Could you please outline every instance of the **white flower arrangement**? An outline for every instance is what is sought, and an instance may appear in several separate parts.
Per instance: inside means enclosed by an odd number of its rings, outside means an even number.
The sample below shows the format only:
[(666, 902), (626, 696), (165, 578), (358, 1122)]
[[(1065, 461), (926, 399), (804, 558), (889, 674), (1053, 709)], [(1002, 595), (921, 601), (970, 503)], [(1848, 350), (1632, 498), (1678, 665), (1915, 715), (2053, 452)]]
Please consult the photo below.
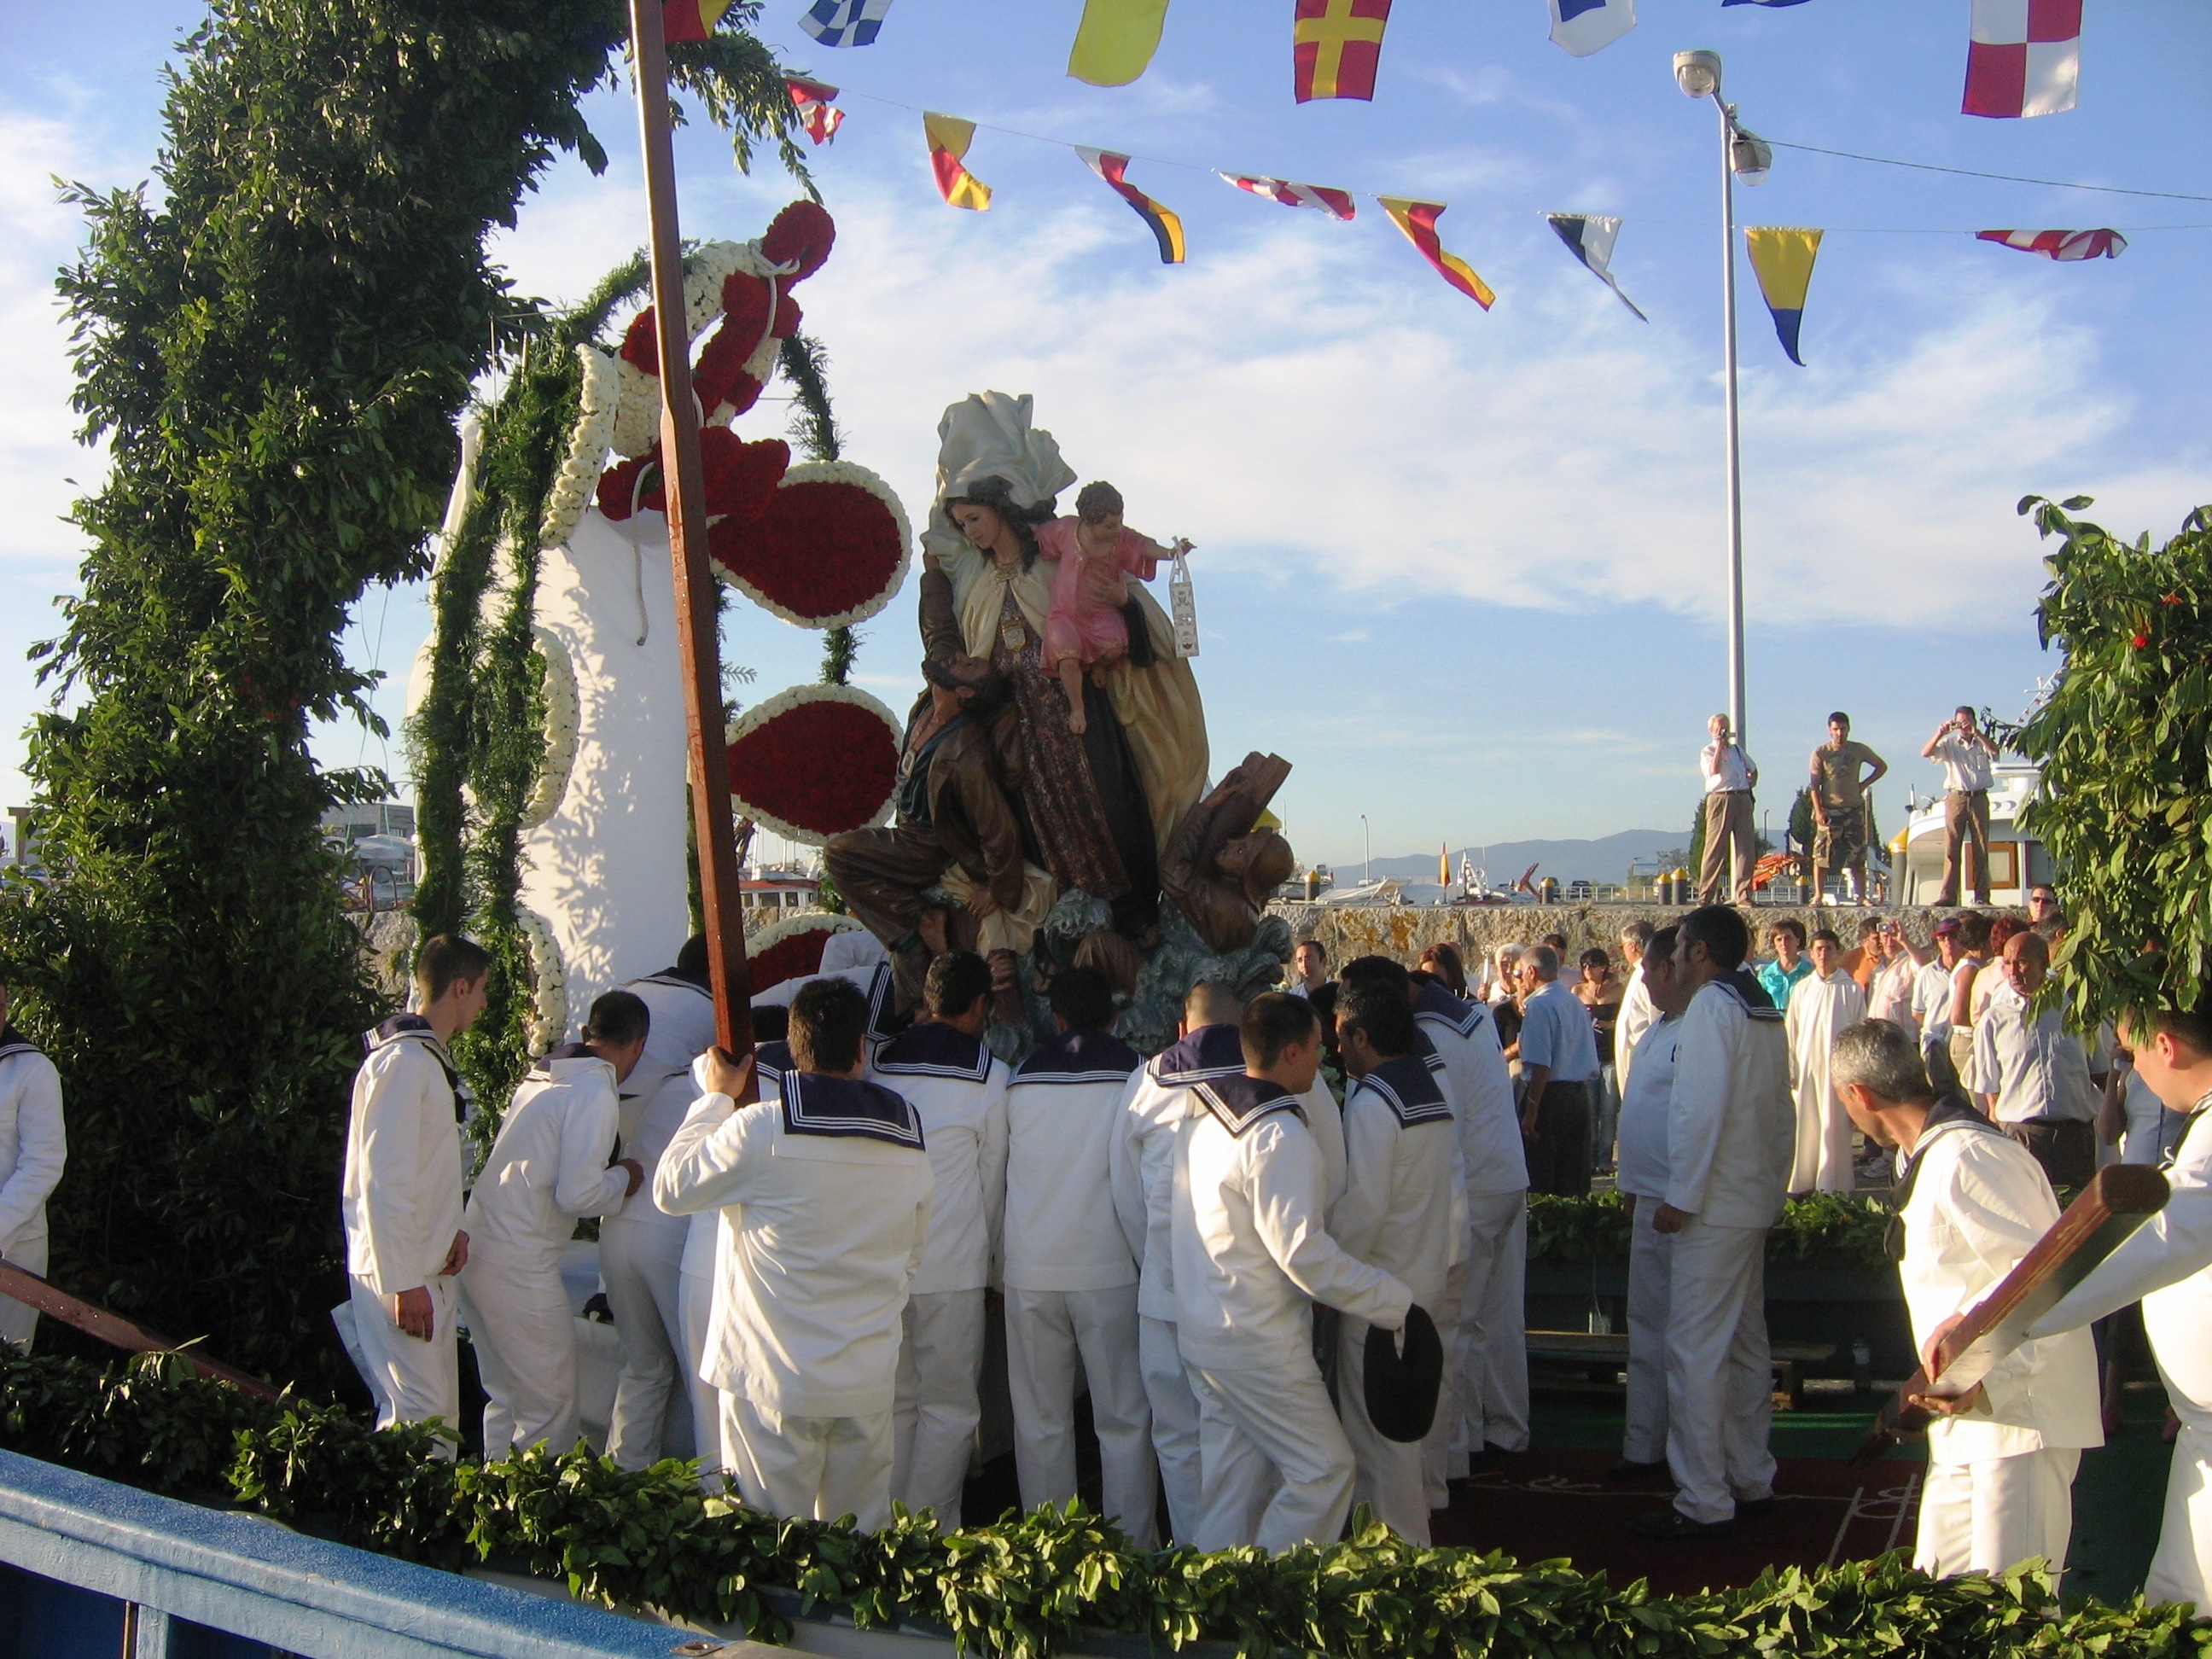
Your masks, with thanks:
[[(759, 929), (747, 939), (747, 951), (756, 956), (800, 933), (817, 930), (828, 935), (848, 932), (864, 931), (863, 925), (849, 915), (822, 911), (805, 911), (790, 915)], [(756, 991), (769, 988), (755, 987)]]
[[(868, 710), (884, 723), (895, 747), (903, 743), (904, 728), (892, 710), (874, 696), (851, 686), (820, 684), (793, 686), (743, 712), (726, 726), (726, 744), (732, 744), (789, 711), (814, 702), (841, 702)], [(785, 839), (819, 847), (830, 838), (822, 832), (794, 825), (751, 803), (733, 798), (734, 811)], [(855, 828), (878, 826), (890, 819), (896, 801), (895, 786), (869, 818)]]
[(617, 359), (617, 409), (610, 436), (613, 450), (626, 459), (635, 459), (648, 451), (659, 439), (661, 402), (659, 379), (642, 371), (625, 359)]
[(614, 437), (622, 392), (621, 359), (584, 343), (576, 349), (581, 371), (579, 416), (571, 432), (563, 459), (549, 495), (539, 534), (539, 546), (549, 549), (564, 545), (592, 500)]
[(580, 693), (567, 645), (542, 624), (532, 624), (533, 637), (544, 664), (545, 755), (532, 793), (523, 810), (517, 827), (526, 830), (545, 823), (556, 813), (565, 796), (579, 746)]
[[(787, 276), (792, 268), (768, 260), (756, 240), (748, 243), (714, 242), (701, 245), (685, 262), (686, 323), (689, 337), (694, 341), (722, 314), (724, 286), (730, 276), (741, 271), (773, 281)], [(659, 379), (617, 357), (617, 393), (610, 440), (613, 452), (631, 459), (647, 452), (659, 440), (661, 403)], [(775, 365), (782, 340), (770, 332), (757, 346), (744, 366), (746, 373), (764, 385)]]
[(799, 463), (787, 469), (779, 488), (811, 482), (850, 484), (867, 490), (888, 506), (895, 522), (900, 549), (899, 562), (887, 583), (873, 599), (838, 615), (824, 617), (802, 616), (770, 598), (717, 560), (714, 567), (718, 578), (781, 619), (799, 627), (824, 629), (864, 621), (882, 611), (899, 592), (911, 562), (913, 539), (910, 522), (899, 498), (885, 480), (866, 467), (842, 460)]
[(566, 971), (556, 940), (546, 919), (518, 904), (514, 915), (529, 956), (534, 990), (533, 1017), (529, 1033), (529, 1047), (532, 1054), (542, 1054), (564, 1038), (568, 1026), (568, 1002)]

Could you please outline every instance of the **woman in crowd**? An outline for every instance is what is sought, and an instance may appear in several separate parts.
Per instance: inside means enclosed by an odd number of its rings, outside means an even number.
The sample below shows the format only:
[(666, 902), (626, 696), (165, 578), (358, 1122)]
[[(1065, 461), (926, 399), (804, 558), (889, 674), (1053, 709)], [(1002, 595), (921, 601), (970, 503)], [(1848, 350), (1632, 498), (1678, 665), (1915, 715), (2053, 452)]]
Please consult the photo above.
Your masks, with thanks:
[(1614, 976), (1608, 955), (1602, 948), (1592, 947), (1583, 951), (1579, 958), (1580, 977), (1572, 992), (1590, 1012), (1601, 1062), (1600, 1085), (1595, 1092), (1595, 1114), (1592, 1148), (1593, 1172), (1604, 1173), (1613, 1167), (1613, 1148), (1620, 1107), (1615, 1062), (1614, 1036), (1625, 988)]

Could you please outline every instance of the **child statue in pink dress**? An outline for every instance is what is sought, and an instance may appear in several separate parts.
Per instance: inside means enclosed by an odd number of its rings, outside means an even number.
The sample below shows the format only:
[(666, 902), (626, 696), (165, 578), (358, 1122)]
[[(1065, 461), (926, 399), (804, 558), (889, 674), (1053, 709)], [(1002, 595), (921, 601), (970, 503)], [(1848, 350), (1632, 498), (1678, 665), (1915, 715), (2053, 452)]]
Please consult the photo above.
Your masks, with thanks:
[(1126, 579), (1131, 574), (1148, 581), (1155, 575), (1159, 560), (1191, 548), (1186, 540), (1169, 549), (1123, 526), (1123, 497), (1110, 483), (1093, 482), (1078, 494), (1076, 516), (1056, 518), (1036, 527), (1040, 554), (1058, 562), (1042, 641), (1041, 663), (1047, 672), (1057, 672), (1068, 702), (1070, 730), (1080, 735), (1087, 729), (1082, 682), (1085, 669), (1117, 661), (1129, 653), (1130, 640), (1123, 608), (1130, 600)]

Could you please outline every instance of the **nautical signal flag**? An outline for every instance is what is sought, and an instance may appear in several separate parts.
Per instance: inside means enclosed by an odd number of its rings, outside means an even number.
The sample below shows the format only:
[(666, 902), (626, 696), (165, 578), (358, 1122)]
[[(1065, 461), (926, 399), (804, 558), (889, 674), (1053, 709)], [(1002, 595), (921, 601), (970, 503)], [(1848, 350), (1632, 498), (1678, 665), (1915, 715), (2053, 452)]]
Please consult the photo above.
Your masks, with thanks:
[(1225, 182), (1243, 191), (1270, 198), (1287, 206), (1316, 208), (1342, 222), (1354, 219), (1357, 210), (1350, 192), (1327, 187), (1315, 186), (1258, 175), (1238, 175), (1217, 172), (1217, 175)]
[(1160, 42), (1168, 0), (1087, 0), (1066, 69), (1068, 76), (1097, 86), (1118, 86), (1131, 83), (1145, 73)]
[(823, 46), (836, 48), (868, 46), (875, 41), (893, 0), (818, 0), (799, 18), (799, 27)]
[(1392, 0), (1296, 0), (1293, 35), (1294, 93), (1297, 101), (1342, 98), (1372, 100), (1381, 46)]
[(1152, 231), (1157, 241), (1163, 264), (1179, 264), (1184, 262), (1186, 247), (1182, 225), (1177, 215), (1126, 182), (1129, 156), (1079, 146), (1076, 150), (1085, 164), (1134, 210)]
[(1818, 229), (1756, 227), (1745, 231), (1749, 256), (1763, 295), (1772, 316), (1779, 341), (1790, 359), (1802, 368), (1804, 364), (1798, 349), (1803, 306), (1823, 233)]
[(1769, 7), (1791, 6), (1804, 3), (1804, 0), (1722, 0), (1723, 7), (1749, 3)]
[(800, 77), (787, 77), (787, 87), (798, 113), (801, 126), (817, 148), (831, 140), (844, 117), (844, 112), (833, 106), (839, 89), (832, 86)]
[(951, 206), (980, 211), (988, 210), (992, 193), (990, 188), (968, 171), (963, 162), (975, 131), (975, 122), (934, 112), (924, 112), (924, 125), (933, 174), (943, 198)]
[(1636, 26), (1634, 0), (1549, 0), (1552, 19), (1550, 39), (1571, 55), (1581, 57), (1589, 56), (1613, 42)]
[(1486, 310), (1494, 303), (1495, 294), (1468, 263), (1442, 248), (1436, 222), (1448, 205), (1382, 197), (1376, 198), (1392, 220), (1437, 272), (1449, 283)]
[(1638, 319), (1649, 319), (1626, 295), (1609, 270), (1609, 260), (1621, 222), (1617, 216), (1547, 214), (1548, 222), (1575, 257), (1604, 283)]
[(2115, 258), (2128, 246), (2125, 238), (2114, 229), (2101, 228), (2079, 231), (1985, 230), (1977, 234), (1978, 239), (2019, 250), (2042, 254), (2056, 261), (2070, 262), (2104, 258)]
[(1992, 118), (2022, 118), (2063, 112), (2076, 106), (2083, 0), (1972, 0), (1968, 61), (1962, 113)]
[(733, 0), (665, 0), (662, 8), (664, 40), (668, 43), (706, 41)]

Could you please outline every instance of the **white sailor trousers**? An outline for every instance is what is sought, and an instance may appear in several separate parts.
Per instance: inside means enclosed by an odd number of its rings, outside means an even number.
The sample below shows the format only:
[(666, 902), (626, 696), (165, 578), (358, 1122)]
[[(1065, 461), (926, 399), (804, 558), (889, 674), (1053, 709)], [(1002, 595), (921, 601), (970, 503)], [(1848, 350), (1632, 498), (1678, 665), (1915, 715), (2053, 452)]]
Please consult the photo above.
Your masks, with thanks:
[(1659, 1463), (1668, 1456), (1667, 1346), (1675, 1235), (1659, 1233), (1650, 1224), (1661, 1201), (1656, 1198), (1639, 1197), (1632, 1232), (1626, 1297), (1626, 1327), (1629, 1348), (1623, 1457), (1637, 1463)]
[(665, 1455), (690, 1456), (694, 1441), (688, 1409), (669, 1413), (678, 1380), (681, 1314), (680, 1265), (688, 1231), (688, 1219), (663, 1217), (656, 1212), (649, 1216), (621, 1215), (601, 1221), (599, 1244), (599, 1271), (620, 1344), (622, 1358), (607, 1443), (607, 1454), (622, 1469), (641, 1470)]
[[(3, 1254), (7, 1263), (43, 1278), (48, 1267), (49, 1237), (42, 1214), (35, 1218), (35, 1229), (7, 1242)], [(9, 1344), (24, 1354), (30, 1353), (39, 1318), (39, 1310), (10, 1298), (0, 1297), (0, 1343)]]
[(778, 1517), (834, 1521), (850, 1514), (858, 1530), (872, 1533), (888, 1523), (891, 1514), (892, 1419), (890, 1412), (856, 1417), (804, 1417), (781, 1414), (735, 1394), (721, 1393), (720, 1433), (741, 1498), (750, 1507)]
[(1254, 1543), (1273, 1554), (1304, 1543), (1331, 1544), (1339, 1538), (1351, 1508), (1355, 1476), (1355, 1459), (1315, 1364), (1303, 1359), (1261, 1369), (1217, 1370), (1194, 1366), (1188, 1372), (1200, 1415), (1202, 1497), (1194, 1547), (1206, 1552)]
[(359, 1344), (378, 1407), (377, 1428), (439, 1419), (447, 1426), (449, 1437), (440, 1443), (444, 1455), (451, 1458), (457, 1449), (460, 1410), (455, 1331), (456, 1296), (452, 1278), (434, 1276), (428, 1283), (434, 1312), (433, 1334), (427, 1341), (408, 1335), (395, 1324), (386, 1301), (362, 1276), (349, 1277), (350, 1297)]
[(484, 1457), (488, 1462), (543, 1442), (556, 1454), (573, 1450), (580, 1435), (574, 1316), (558, 1267), (518, 1261), (495, 1245), (474, 1245), (460, 1278), (461, 1318), (469, 1328), (489, 1401), (483, 1413)]
[(891, 1494), (911, 1511), (933, 1510), (943, 1531), (960, 1527), (962, 1492), (975, 1450), (981, 1412), (979, 1385), (985, 1338), (984, 1291), (970, 1290), (910, 1295), (902, 1319), (902, 1337), (896, 1374)]
[(2143, 1298), (2144, 1322), (2161, 1378), (2181, 1426), (2172, 1450), (2160, 1540), (2144, 1583), (2145, 1596), (2154, 1601), (2189, 1601), (2202, 1607), (2212, 1606), (2212, 1320), (2207, 1319), (2205, 1277), (2201, 1273)]
[(1006, 1307), (1008, 1372), (1021, 1502), (1024, 1510), (1065, 1503), (1078, 1494), (1073, 1405), (1079, 1359), (1088, 1384), (1093, 1425), (1099, 1444), (1104, 1514), (1143, 1548), (1155, 1545), (1157, 1474), (1152, 1442), (1152, 1420), (1138, 1351), (1137, 1284), (1104, 1288), (1060, 1291), (1007, 1289)]
[(1429, 1494), (1426, 1478), (1426, 1442), (1396, 1443), (1382, 1435), (1374, 1426), (1365, 1407), (1364, 1381), (1366, 1338), (1370, 1327), (1364, 1322), (1346, 1316), (1340, 1319), (1337, 1370), (1341, 1430), (1355, 1459), (1352, 1504), (1367, 1504), (1376, 1517), (1407, 1542), (1425, 1547), (1431, 1543)]
[(1767, 1447), (1771, 1415), (1771, 1369), (1764, 1308), (1765, 1229), (1711, 1225), (1693, 1215), (1674, 1237), (1667, 1348), (1668, 1458), (1678, 1490), (1674, 1506), (1691, 1520), (1708, 1524), (1733, 1519), (1737, 1499), (1755, 1500), (1771, 1495), (1776, 1463)]
[[(1445, 1509), (1449, 1504), (1449, 1480), (1469, 1474), (1464, 1419), (1464, 1387), (1460, 1367), (1461, 1328), (1468, 1296), (1467, 1282), (1468, 1263), (1463, 1261), (1449, 1267), (1437, 1307), (1431, 1313), (1444, 1361), (1434, 1421), (1419, 1447), (1425, 1508)], [(1340, 1359), (1338, 1369), (1340, 1396), (1346, 1385), (1344, 1379), (1360, 1376), (1358, 1364), (1347, 1371)], [(1357, 1437), (1352, 1437), (1356, 1454), (1359, 1449)]]
[(1199, 1405), (1180, 1352), (1176, 1323), (1141, 1315), (1139, 1322), (1139, 1360), (1151, 1418), (1152, 1440), (1176, 1543), (1190, 1543), (1200, 1525), (1201, 1462)]
[(715, 1286), (711, 1274), (683, 1273), (679, 1276), (679, 1334), (684, 1378), (691, 1418), (694, 1448), (692, 1455), (701, 1462), (702, 1485), (714, 1486), (714, 1472), (729, 1468), (732, 1463), (724, 1440), (724, 1392), (702, 1375)]
[(1936, 1577), (1969, 1572), (1997, 1574), (2031, 1557), (2043, 1557), (2057, 1571), (2064, 1566), (2071, 1534), (2071, 1489), (2081, 1456), (2077, 1449), (2033, 1452), (1961, 1463), (1929, 1464), (1922, 1487), (1914, 1567)]
[(1524, 1189), (1499, 1194), (1470, 1194), (1471, 1246), (1460, 1311), (1457, 1350), (1461, 1421), (1466, 1451), (1479, 1453), (1486, 1442), (1512, 1453), (1525, 1450), (1530, 1443), (1528, 1368), (1525, 1330), (1527, 1196)]

